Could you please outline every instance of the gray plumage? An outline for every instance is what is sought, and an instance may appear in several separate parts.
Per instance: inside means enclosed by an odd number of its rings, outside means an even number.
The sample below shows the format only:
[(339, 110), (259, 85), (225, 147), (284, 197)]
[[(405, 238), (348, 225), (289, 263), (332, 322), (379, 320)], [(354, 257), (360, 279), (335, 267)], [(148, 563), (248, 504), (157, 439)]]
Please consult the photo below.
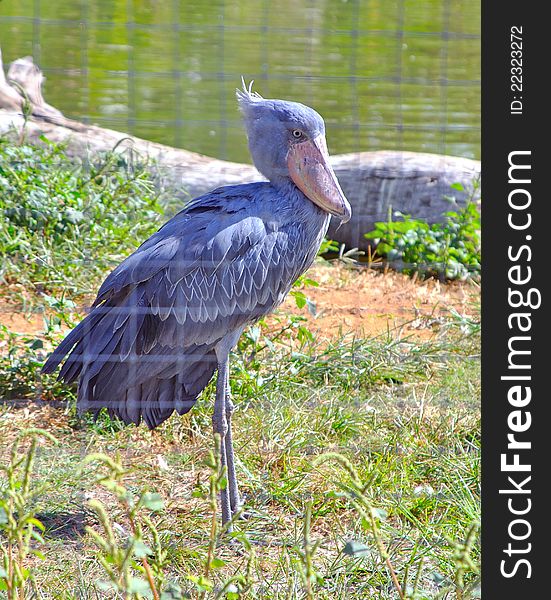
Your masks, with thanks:
[(234, 458), (231, 427), (232, 402), (229, 391), (229, 355), (245, 327), (274, 310), (284, 299), (296, 279), (312, 264), (328, 227), (331, 214), (344, 221), (350, 219), (350, 207), (329, 164), (323, 119), (314, 110), (301, 104), (278, 100), (266, 100), (245, 87), (237, 93), (254, 163), (270, 182), (224, 187), (198, 198), (164, 225), (123, 262), (105, 279), (87, 317), (63, 340), (44, 365), (43, 372), (50, 373), (67, 357), (58, 376), (68, 382), (79, 380), (77, 404), (80, 412), (90, 411), (96, 415), (104, 406), (112, 416), (137, 425), (143, 420), (152, 429), (168, 418), (175, 411), (182, 415), (190, 410), (216, 370), (217, 380), (213, 419), (214, 432), (221, 435), (221, 460), (228, 473), (228, 488), (221, 491), (222, 520), (228, 527), (240, 504)]
[(175, 410), (182, 414), (188, 412), (216, 369), (215, 345), (230, 331), (242, 328), (272, 311), (283, 299), (298, 276), (308, 268), (315, 257), (328, 226), (329, 215), (313, 204), (293, 185), (284, 193), (267, 183), (255, 183), (218, 189), (197, 199), (168, 222), (113, 271), (101, 286), (91, 312), (65, 339), (47, 361), (43, 371), (52, 372), (72, 348), (59, 376), (69, 382), (79, 379), (78, 410), (97, 412), (104, 407), (127, 423), (139, 423), (142, 417), (150, 429), (157, 426)]

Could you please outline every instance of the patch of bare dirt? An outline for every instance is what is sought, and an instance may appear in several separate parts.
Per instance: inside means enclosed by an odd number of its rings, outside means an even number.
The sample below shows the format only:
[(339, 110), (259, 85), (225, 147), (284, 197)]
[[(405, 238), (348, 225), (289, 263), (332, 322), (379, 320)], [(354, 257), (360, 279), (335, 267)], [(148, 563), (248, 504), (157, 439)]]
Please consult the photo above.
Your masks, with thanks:
[[(307, 287), (303, 291), (311, 302), (314, 314), (305, 308), (298, 309), (293, 297), (289, 296), (280, 308), (280, 312), (304, 315), (308, 320), (308, 327), (317, 334), (329, 338), (352, 332), (360, 337), (375, 336), (401, 326), (404, 332), (419, 337), (427, 337), (454, 310), (463, 315), (476, 316), (481, 291), (477, 285), (469, 282), (441, 283), (432, 279), (421, 281), (393, 272), (382, 273), (372, 269), (347, 267), (340, 264), (318, 263), (309, 271), (308, 276), (319, 283), (318, 287)], [(37, 335), (43, 331), (43, 316), (41, 312), (25, 314), (20, 306), (9, 303), (0, 297), (0, 322), (14, 332)]]
[(474, 317), (478, 309), (480, 294), (479, 287), (472, 282), (450, 283), (444, 284), (432, 279), (421, 281), (393, 272), (382, 273), (368, 268), (348, 268), (341, 265), (327, 265), (321, 264), (313, 267), (308, 276), (319, 283), (319, 287), (308, 287), (303, 291), (315, 306), (314, 314), (306, 310), (298, 311), (294, 299), (289, 296), (281, 309), (307, 316), (309, 328), (318, 334), (329, 338), (352, 332), (359, 337), (372, 337), (399, 327), (406, 333), (425, 338), (446, 319), (450, 317), (450, 310), (454, 310), (463, 315)]
[(12, 303), (8, 302), (4, 299), (0, 297), (0, 324), (5, 325), (9, 330), (17, 333), (30, 334), (37, 334), (43, 331), (44, 327), (43, 319), (41, 314), (33, 313), (26, 315), (21, 307)]

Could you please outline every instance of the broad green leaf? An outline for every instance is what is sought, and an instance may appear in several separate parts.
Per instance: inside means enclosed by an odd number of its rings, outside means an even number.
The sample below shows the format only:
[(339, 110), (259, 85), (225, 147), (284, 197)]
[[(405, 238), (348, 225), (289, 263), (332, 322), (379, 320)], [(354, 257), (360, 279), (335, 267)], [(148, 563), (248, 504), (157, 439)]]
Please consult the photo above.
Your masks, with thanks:
[(137, 577), (132, 577), (129, 582), (128, 586), (127, 591), (134, 594), (139, 594), (143, 595), (147, 597), (153, 597), (150, 585), (147, 581), (141, 578)]
[(388, 516), (388, 511), (384, 510), (385, 509), (373, 507), (372, 509), (372, 513), (375, 517), (376, 518), (382, 521), (386, 520)]
[(214, 557), (211, 561), (210, 566), (212, 567), (210, 568), (216, 569), (224, 567), (226, 563), (222, 560), (218, 558)]
[(136, 539), (138, 540), (134, 540), (133, 550), (134, 554), (137, 558), (143, 558), (154, 553), (142, 540)]
[(145, 493), (141, 499), (141, 504), (150, 510), (157, 512), (163, 510), (164, 504), (162, 497), (157, 493)]
[(214, 589), (214, 583), (209, 579), (203, 576), (204, 575), (198, 576), (188, 575), (187, 578), (195, 584), (197, 590), (202, 592), (204, 591), (209, 592)]
[(170, 582), (167, 586), (161, 593), (160, 600), (182, 600), (182, 598), (186, 598), (188, 596), (184, 596), (184, 592), (179, 584), (174, 582)]
[(37, 519), (33, 517), (31, 517), (27, 519), (27, 521), (28, 523), (33, 525), (40, 529), (42, 531), (46, 530), (45, 529), (45, 527), (42, 522), (41, 522)]
[(300, 309), (301, 309), (305, 306), (307, 301), (306, 296), (303, 292), (297, 291), (290, 292), (293, 296), (295, 300), (296, 306)]

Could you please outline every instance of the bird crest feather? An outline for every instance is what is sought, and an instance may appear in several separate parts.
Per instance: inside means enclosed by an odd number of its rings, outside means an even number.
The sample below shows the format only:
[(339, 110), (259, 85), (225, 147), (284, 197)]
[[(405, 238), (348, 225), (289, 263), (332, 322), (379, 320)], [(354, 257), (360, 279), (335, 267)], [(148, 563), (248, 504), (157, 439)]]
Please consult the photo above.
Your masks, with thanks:
[(244, 78), (242, 76), (241, 80), (242, 84), (242, 88), (236, 88), (236, 94), (239, 105), (242, 110), (246, 110), (252, 104), (264, 100), (262, 96), (256, 92), (252, 91), (253, 80), (247, 85)]

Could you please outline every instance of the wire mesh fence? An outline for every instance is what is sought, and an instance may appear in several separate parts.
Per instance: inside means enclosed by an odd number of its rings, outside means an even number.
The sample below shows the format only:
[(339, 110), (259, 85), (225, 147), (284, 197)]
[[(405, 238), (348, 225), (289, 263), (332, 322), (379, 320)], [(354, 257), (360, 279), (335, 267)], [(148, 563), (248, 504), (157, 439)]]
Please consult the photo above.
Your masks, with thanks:
[[(374, 219), (388, 225), (389, 199), (417, 197), (422, 208), (459, 193), (468, 196), (457, 182), (479, 172), (480, 141), (480, 45), (479, 0), (76, 0), (0, 0), (0, 46), (5, 64), (30, 54), (46, 76), (44, 99), (68, 118), (238, 163), (251, 162), (234, 94), (243, 76), (263, 96), (304, 102), (324, 115), (330, 154), (385, 150), (428, 152), (465, 158), (401, 156), (384, 152), (370, 162), (363, 155), (332, 157), (345, 195), (356, 193), (351, 224), (351, 244), (323, 234), (329, 217), (294, 190), (236, 194), (220, 190), (167, 224), (167, 214), (180, 210), (188, 198), (222, 185), (215, 174), (259, 177), (249, 165), (201, 161), (203, 191), (181, 185), (187, 164), (144, 162), (135, 142), (111, 152), (73, 154), (41, 135), (47, 119), (35, 118), (39, 143), (27, 144), (32, 123), (13, 110), (21, 126), (13, 139), (0, 133), (0, 440), (0, 462), (20, 430), (40, 425), (59, 437), (59, 450), (45, 446), (30, 477), (31, 458), (12, 452), (12, 460), (28, 466), (22, 488), (48, 535), (33, 537), (37, 557), (44, 546), (44, 562), (33, 560), (29, 572), (34, 591), (42, 596), (95, 597), (109, 585), (98, 566), (115, 564), (91, 547), (89, 507), (100, 506), (92, 478), (113, 490), (116, 481), (82, 469), (86, 456), (120, 467), (95, 451), (115, 453), (131, 478), (131, 491), (115, 486), (133, 506), (142, 485), (152, 503), (166, 497), (168, 506), (151, 530), (155, 559), (139, 535), (130, 535), (113, 500), (97, 515), (135, 573), (143, 573), (130, 556), (153, 562), (164, 596), (176, 597), (181, 580), (183, 598), (212, 592), (222, 594), (243, 585), (262, 598), (321, 593), (336, 598), (392, 597), (406, 593), (441, 596), (449, 582), (477, 581), (466, 569), (477, 516), (478, 286), (444, 285), (435, 277), (417, 285), (416, 276), (436, 265), (400, 259), (400, 268), (416, 271), (412, 278), (365, 268), (348, 268)], [(221, 495), (223, 521), (239, 506), (236, 465), (248, 515), (239, 535), (247, 549), (214, 558), (215, 539), (216, 495)], [(213, 396), (217, 453), (209, 474), (198, 462), (209, 442)], [(422, 245), (440, 247), (449, 258), (452, 232), (431, 232), (424, 222)], [(344, 260), (320, 264), (293, 283), (315, 256), (320, 244)], [(155, 436), (133, 430), (123, 435), (114, 415), (128, 423), (165, 424)], [(369, 512), (376, 547), (356, 542)], [(479, 215), (476, 209), (457, 226), (478, 237)], [(233, 410), (230, 391), (237, 407), (236, 462), (228, 426)], [(362, 559), (388, 565), (395, 578), (393, 590), (384, 568), (356, 568)], [(10, 476), (10, 526), (20, 483)], [(338, 450), (342, 469), (319, 476)], [(319, 573), (309, 567), (317, 547), (324, 548)], [(100, 419), (75, 418), (77, 405)], [(389, 506), (395, 516), (414, 514), (415, 518), (384, 520)], [(346, 513), (344, 489), (359, 513)], [(375, 504), (357, 502), (373, 487)], [(475, 254), (460, 238), (454, 250)], [(315, 543), (310, 543), (310, 518), (316, 519)], [(467, 541), (441, 544), (443, 530), (453, 539)], [(246, 537), (259, 542), (256, 560)], [(341, 476), (354, 481), (354, 488), (340, 486)], [(159, 183), (169, 170), (171, 186)], [(271, 314), (288, 291), (286, 304)], [(190, 417), (167, 419), (175, 411)]]
[(242, 162), (249, 160), (233, 95), (241, 77), (255, 79), (257, 90), (266, 97), (285, 97), (314, 106), (326, 119), (331, 153), (387, 149), (422, 151), (478, 158), (480, 139), (480, 45), (479, 0), (369, 1), (360, 0), (315, 2), (310, 0), (280, 2), (172, 0), (165, 2), (129, 0), (94, 0), (90, 2), (45, 2), (41, 0), (23, 0), (17, 3), (5, 1), (0, 4), (0, 41), (6, 63), (24, 55), (32, 55), (47, 77), (45, 99), (70, 117), (217, 157)]
[[(478, 0), (369, 1), (283, 2), (234, 2), (97, 0), (76, 3), (27, 0), (17, 3), (0, 2), (0, 45), (5, 63), (30, 54), (46, 76), (45, 100), (73, 119), (126, 132), (154, 141), (237, 162), (250, 162), (234, 92), (242, 78), (255, 80), (255, 88), (265, 97), (287, 98), (313, 106), (325, 117), (331, 154), (371, 150), (411, 150), (478, 158), (480, 139), (480, 60), (479, 5)], [(142, 203), (138, 208), (117, 192), (117, 177), (127, 176), (117, 165), (83, 164), (79, 173), (63, 164), (64, 176), (52, 197), (64, 199), (64, 212), (37, 247), (31, 265), (25, 252), (13, 252), (14, 269), (4, 268), (0, 274), (47, 292), (39, 311), (61, 314), (77, 309), (64, 303), (65, 293), (81, 302), (93, 294), (109, 267), (117, 264), (162, 223), (164, 218), (140, 184), (139, 173), (119, 185)], [(115, 217), (99, 231), (95, 209), (106, 195), (105, 186), (93, 187), (98, 172), (114, 179), (109, 208)], [(354, 234), (357, 241), (370, 228), (359, 223)], [(67, 227), (62, 243), (56, 244), (57, 227)], [(372, 219), (386, 220), (388, 214), (385, 206)], [(86, 187), (86, 199), (82, 207), (75, 199)], [(363, 303), (359, 289), (354, 301), (359, 308)], [(443, 195), (453, 182), (442, 177), (444, 188)], [(17, 156), (20, 165), (31, 159)], [(63, 196), (68, 187), (77, 191)], [(367, 208), (358, 205), (356, 215)]]

